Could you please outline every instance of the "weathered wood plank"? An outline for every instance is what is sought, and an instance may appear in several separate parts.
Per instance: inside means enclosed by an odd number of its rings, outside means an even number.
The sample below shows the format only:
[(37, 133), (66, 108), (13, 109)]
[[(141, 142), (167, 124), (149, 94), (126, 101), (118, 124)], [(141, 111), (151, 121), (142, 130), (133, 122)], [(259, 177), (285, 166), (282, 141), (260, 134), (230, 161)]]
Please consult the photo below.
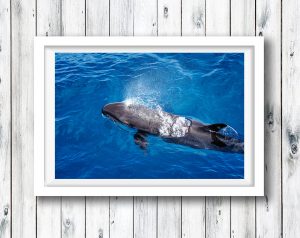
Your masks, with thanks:
[(134, 237), (137, 238), (156, 238), (157, 236), (157, 197), (136, 197), (134, 200)]
[(86, 200), (86, 237), (95, 237), (104, 238), (109, 237), (109, 197), (87, 197)]
[[(230, 237), (230, 197), (208, 197), (206, 200), (206, 237)], [(206, 2), (206, 35), (211, 36), (226, 36), (230, 35), (230, 0), (211, 0)]]
[[(255, 198), (251, 197), (231, 197), (231, 237), (255, 237)], [(231, 0), (231, 35), (236, 36), (255, 36), (255, 1), (249, 0)]]
[[(181, 237), (181, 197), (158, 197), (158, 203), (157, 214), (158, 218), (157, 225), (157, 237), (160, 238), (177, 238)], [(158, 36), (167, 35), (181, 35), (181, 0), (158, 0)]]
[(265, 196), (260, 198), (256, 198), (256, 229), (257, 237), (281, 237), (281, 149), (281, 0), (274, 1), (266, 0), (258, 0), (256, 3), (256, 25), (256, 35), (264, 35), (265, 43), (265, 116)]
[(61, 197), (39, 197), (37, 201), (37, 237), (40, 238), (60, 238), (61, 236)]
[(86, 35), (89, 36), (108, 36), (109, 34), (109, 0), (86, 0)]
[[(37, 197), (37, 237), (43, 238), (46, 237), (53, 237), (51, 238), (61, 237), (61, 197)], [(37, 20), (36, 24), (37, 28), (37, 36), (57, 36), (61, 34), (61, 4), (59, 0), (49, 0), (47, 1), (37, 1)]]
[(80, 36), (85, 35), (85, 0), (61, 0), (62, 2), (62, 10), (61, 8), (62, 14), (62, 35), (69, 36)]
[(157, 34), (157, 0), (136, 0), (134, 3), (134, 35), (137, 36), (156, 36)]
[(205, 197), (183, 197), (182, 200), (182, 238), (204, 237), (205, 237)]
[[(157, 238), (157, 197), (134, 197), (134, 238)], [(157, 0), (138, 0), (134, 2), (134, 36), (157, 36)]]
[(10, 237), (11, 229), (11, 194), (10, 190), (11, 182), (11, 175), (10, 177), (11, 169), (11, 88), (10, 61), (11, 57), (10, 50), (11, 45), (10, 38), (10, 1), (0, 0), (0, 20), (1, 24), (0, 31), (0, 192), (0, 237), (6, 238)]
[[(133, 197), (110, 197), (110, 238), (132, 238), (133, 236), (134, 225), (133, 216)], [(110, 0), (110, 35), (115, 36), (132, 36), (133, 34), (133, 0)]]
[(62, 224), (61, 233), (62, 231), (61, 237), (64, 238), (81, 238), (85, 237), (85, 198), (83, 197), (63, 197), (62, 200), (62, 218), (61, 220)]
[(131, 197), (111, 197), (110, 200), (110, 238), (132, 238), (133, 236), (133, 198)]
[(133, 0), (110, 0), (110, 35), (113, 36), (132, 36), (133, 34)]
[(36, 199), (33, 193), (33, 102), (33, 36), (35, 36), (35, 19), (36, 15), (35, 8), (35, 1), (31, 0), (25, 1), (11, 0), (12, 28), (12, 62), (11, 66), (12, 78), (12, 172), (12, 237), (30, 237), (34, 238), (36, 235)]
[[(182, 197), (182, 238), (205, 237), (205, 197)], [(182, 36), (205, 36), (205, 0), (192, 0), (190, 1), (182, 1)]]
[(299, 14), (300, 6), (299, 1), (295, 0), (283, 1), (282, 16), (282, 93), (282, 156), (282, 166), (283, 210), (283, 237), (299, 237), (300, 231), (300, 217), (299, 213), (300, 203), (299, 199), (300, 195), (299, 183), (300, 177), (299, 159), (300, 126), (300, 102), (299, 98), (300, 88), (300, 48), (299, 44), (300, 34), (300, 12)]
[(191, 35), (196, 36), (198, 35), (201, 36), (205, 35), (205, 0), (192, 0), (188, 1), (182, 1), (182, 35), (185, 36)]
[[(109, 197), (86, 197), (86, 237), (91, 237), (108, 238), (110, 233), (109, 228)], [(86, 0), (86, 36), (109, 36), (109, 0), (97, 1), (99, 0)]]
[[(85, 237), (85, 197), (62, 197), (62, 216), (61, 223), (62, 237), (73, 237), (80, 238)], [(85, 0), (77, 0), (75, 1), (71, 0), (62, 0), (62, 34), (68, 36), (85, 36)]]
[(163, 36), (181, 35), (181, 0), (158, 0), (158, 35)]
[(158, 231), (157, 237), (160, 238), (181, 238), (181, 198), (179, 197), (159, 197), (158, 200), (158, 216), (157, 227)]
[(226, 36), (230, 35), (230, 1), (228, 0), (209, 0), (211, 1), (206, 1), (206, 35), (209, 36)]

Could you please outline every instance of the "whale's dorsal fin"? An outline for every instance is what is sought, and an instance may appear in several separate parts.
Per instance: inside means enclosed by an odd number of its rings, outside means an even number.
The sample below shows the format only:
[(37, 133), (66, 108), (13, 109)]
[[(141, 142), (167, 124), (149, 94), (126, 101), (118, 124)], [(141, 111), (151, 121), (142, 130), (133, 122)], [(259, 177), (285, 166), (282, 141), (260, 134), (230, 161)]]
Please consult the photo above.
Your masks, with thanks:
[(202, 127), (206, 130), (212, 132), (217, 132), (222, 129), (226, 127), (227, 127), (227, 125), (222, 123), (217, 123), (219, 124), (212, 124), (204, 126)]

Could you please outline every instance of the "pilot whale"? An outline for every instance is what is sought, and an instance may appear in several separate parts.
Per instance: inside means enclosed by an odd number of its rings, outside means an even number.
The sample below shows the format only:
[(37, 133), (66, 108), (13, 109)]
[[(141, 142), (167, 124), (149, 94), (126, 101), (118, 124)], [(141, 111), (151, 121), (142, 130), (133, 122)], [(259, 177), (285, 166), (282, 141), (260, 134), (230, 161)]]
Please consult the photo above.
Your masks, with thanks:
[(147, 136), (152, 135), (160, 137), (167, 142), (183, 145), (198, 149), (205, 149), (235, 153), (244, 153), (244, 143), (239, 139), (222, 134), (221, 130), (228, 126), (223, 123), (211, 124), (207, 125), (195, 120), (190, 119), (182, 116), (176, 115), (163, 111), (160, 107), (153, 109), (137, 103), (129, 103), (125, 102), (116, 102), (105, 105), (102, 109), (102, 114), (115, 122), (117, 122), (137, 130), (133, 138), (135, 143), (142, 149), (146, 149), (148, 145)]

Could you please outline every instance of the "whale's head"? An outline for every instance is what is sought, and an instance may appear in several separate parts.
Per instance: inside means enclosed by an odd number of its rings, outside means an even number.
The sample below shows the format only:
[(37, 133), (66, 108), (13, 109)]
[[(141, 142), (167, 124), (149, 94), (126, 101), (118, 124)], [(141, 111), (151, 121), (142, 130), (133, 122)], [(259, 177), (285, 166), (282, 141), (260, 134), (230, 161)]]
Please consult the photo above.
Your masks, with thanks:
[(128, 119), (129, 111), (125, 103), (121, 102), (118, 102), (114, 103), (106, 104), (102, 109), (102, 114), (107, 117), (114, 121), (120, 122), (127, 125), (128, 123)]
[(102, 108), (102, 114), (113, 121), (116, 122), (123, 124), (129, 127), (149, 132), (152, 132), (154, 129), (150, 127), (149, 121), (153, 116), (154, 111), (149, 109), (142, 105), (129, 102), (125, 101), (123, 102), (119, 102), (107, 104)]

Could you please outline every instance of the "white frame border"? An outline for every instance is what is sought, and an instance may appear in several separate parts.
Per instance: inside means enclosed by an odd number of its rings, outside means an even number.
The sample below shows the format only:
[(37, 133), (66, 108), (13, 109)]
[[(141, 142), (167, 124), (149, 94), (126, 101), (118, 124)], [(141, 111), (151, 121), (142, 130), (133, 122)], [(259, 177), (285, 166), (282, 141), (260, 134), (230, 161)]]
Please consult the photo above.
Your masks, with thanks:
[[(263, 78), (264, 52), (263, 37), (36, 37), (34, 43), (34, 194), (37, 196), (264, 196), (264, 109), (263, 105), (264, 97), (264, 82)], [(252, 62), (254, 70), (252, 74), (254, 78), (254, 95), (254, 102), (250, 106), (251, 108), (255, 107), (255, 111), (252, 111), (254, 118), (252, 131), (255, 132), (251, 139), (254, 140), (254, 157), (252, 152), (252, 157), (257, 158), (254, 160), (253, 177), (253, 184), (246, 186), (239, 186), (236, 184), (220, 186), (201, 185), (181, 186), (170, 185), (168, 186), (151, 186), (147, 185), (131, 186), (98, 186), (85, 184), (90, 180), (83, 180), (80, 184), (74, 185), (69, 179), (64, 187), (55, 181), (51, 184), (47, 183), (45, 177), (45, 120), (45, 87), (44, 83), (45, 77), (45, 48), (50, 46), (59, 47), (115, 47), (119, 46), (130, 47), (136, 47), (151, 46), (155, 47), (162, 46), (168, 47), (173, 46), (181, 46), (190, 47), (194, 46), (203, 47), (254, 47), (254, 62)]]

